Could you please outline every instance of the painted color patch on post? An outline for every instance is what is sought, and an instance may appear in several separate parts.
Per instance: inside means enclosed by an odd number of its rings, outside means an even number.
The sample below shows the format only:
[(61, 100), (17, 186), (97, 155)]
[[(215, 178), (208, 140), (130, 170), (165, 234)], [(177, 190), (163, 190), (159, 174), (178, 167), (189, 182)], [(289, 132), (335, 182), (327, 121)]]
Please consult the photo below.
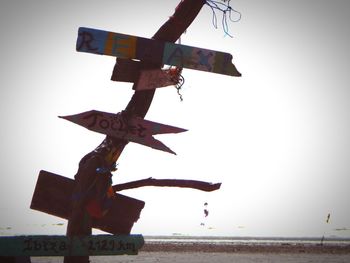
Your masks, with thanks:
[(83, 27), (79, 27), (76, 51), (107, 55), (128, 59), (136, 59), (150, 62), (161, 65), (165, 64), (168, 65), (221, 74), (233, 76), (241, 76), (232, 62), (232, 54), (189, 46), (160, 41), (134, 36)]
[(105, 54), (118, 57), (135, 57), (136, 45), (136, 37), (127, 35), (112, 33), (113, 32), (108, 32), (107, 38), (105, 44)]
[(131, 255), (136, 255), (144, 243), (143, 235), (94, 235), (96, 236), (76, 237), (71, 238), (64, 236), (12, 236), (0, 237), (0, 256), (65, 256), (110, 255), (122, 255), (126, 254)]

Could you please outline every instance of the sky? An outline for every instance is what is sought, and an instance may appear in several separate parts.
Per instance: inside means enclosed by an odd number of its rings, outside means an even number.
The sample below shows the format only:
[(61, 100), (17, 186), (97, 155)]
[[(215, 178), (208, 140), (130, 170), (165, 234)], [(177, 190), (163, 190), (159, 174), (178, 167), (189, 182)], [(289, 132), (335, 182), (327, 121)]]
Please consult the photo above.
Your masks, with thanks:
[[(128, 144), (118, 162), (119, 170), (112, 176), (115, 184), (152, 177), (200, 180), (222, 184), (220, 190), (208, 193), (191, 189), (146, 187), (121, 192), (122, 194), (145, 201), (145, 207), (131, 232), (147, 235), (173, 235), (239, 236), (314, 237), (329, 236), (350, 237), (350, 136), (349, 75), (350, 61), (350, 2), (345, 0), (283, 0), (231, 0), (231, 6), (243, 14), (240, 22), (228, 24), (232, 38), (225, 35), (220, 25), (215, 29), (212, 23), (212, 10), (205, 5), (197, 18), (180, 39), (183, 44), (231, 53), (236, 66), (243, 76), (239, 78), (185, 69), (183, 73), (185, 84), (182, 90), (182, 103), (173, 87), (158, 89), (146, 119), (187, 129), (185, 133), (156, 136), (178, 154), (173, 155), (132, 143)], [(91, 109), (116, 113), (124, 109), (133, 94), (132, 84), (112, 82), (110, 78), (115, 58), (75, 52), (75, 46), (78, 28), (82, 26), (150, 38), (173, 13), (179, 1), (175, 0), (161, 1), (86, 1), (2, 0), (0, 4), (1, 59), (0, 84), (0, 144), (2, 152), (0, 162), (2, 168), (0, 190), (0, 235), (37, 234), (65, 234), (66, 220), (29, 209), (39, 171), (44, 170), (73, 178), (81, 158), (96, 147), (105, 136), (92, 132), (57, 117), (75, 114)], [(208, 203), (209, 216), (204, 218), (204, 202)], [(325, 223), (330, 212), (330, 222)]]

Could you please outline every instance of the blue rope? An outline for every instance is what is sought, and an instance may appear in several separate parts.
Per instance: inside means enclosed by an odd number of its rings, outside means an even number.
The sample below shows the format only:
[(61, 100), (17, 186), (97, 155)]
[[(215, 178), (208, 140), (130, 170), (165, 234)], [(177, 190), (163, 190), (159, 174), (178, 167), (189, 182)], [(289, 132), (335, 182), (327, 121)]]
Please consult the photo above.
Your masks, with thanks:
[(96, 172), (99, 174), (103, 174), (112, 172), (117, 170), (117, 165), (118, 164), (114, 163), (109, 167), (100, 167), (96, 168)]
[[(213, 13), (212, 22), (214, 27), (217, 28), (217, 20), (216, 11), (219, 11), (223, 13), (222, 19), (221, 23), (226, 36), (227, 35), (233, 38), (233, 36), (229, 34), (228, 24), (227, 17), (232, 22), (238, 22), (241, 18), (241, 13), (234, 9), (230, 6), (230, 1), (232, 0), (221, 0), (223, 1), (206, 0), (206, 4), (210, 7)], [(238, 14), (238, 19), (234, 20), (232, 18), (232, 12)]]

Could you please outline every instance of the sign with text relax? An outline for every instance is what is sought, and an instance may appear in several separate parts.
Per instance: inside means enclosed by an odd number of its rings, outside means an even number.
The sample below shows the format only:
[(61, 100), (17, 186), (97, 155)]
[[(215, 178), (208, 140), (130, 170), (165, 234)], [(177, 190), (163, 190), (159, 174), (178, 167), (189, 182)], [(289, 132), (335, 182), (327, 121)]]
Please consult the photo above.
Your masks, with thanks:
[(80, 27), (78, 33), (78, 37), (76, 47), (77, 51), (117, 57), (122, 58), (142, 60), (158, 64), (162, 64), (210, 72), (233, 76), (241, 76), (232, 62), (232, 55), (228, 53), (199, 48), (166, 42), (134, 36), (100, 30), (90, 28)]

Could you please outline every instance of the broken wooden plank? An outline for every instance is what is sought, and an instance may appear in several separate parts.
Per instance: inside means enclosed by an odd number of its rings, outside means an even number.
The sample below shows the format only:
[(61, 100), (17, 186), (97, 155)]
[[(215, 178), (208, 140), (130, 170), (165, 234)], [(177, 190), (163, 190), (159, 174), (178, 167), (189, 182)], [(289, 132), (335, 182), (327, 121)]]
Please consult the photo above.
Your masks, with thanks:
[[(63, 218), (68, 219), (71, 212), (72, 195), (74, 186), (74, 180), (52, 173), (45, 171), (40, 171), (30, 207), (32, 209)], [(112, 234), (129, 234), (134, 224), (138, 219), (145, 204), (145, 202), (119, 194), (113, 197), (111, 207), (105, 216), (99, 219), (93, 219), (93, 227)]]
[(126, 121), (122, 116), (122, 114), (109, 113), (100, 111), (94, 110), (68, 116), (59, 116), (62, 118), (84, 127), (90, 130), (114, 137), (120, 139), (137, 143), (156, 149), (175, 154), (174, 152), (161, 142), (153, 137), (152, 135), (170, 133), (178, 133), (186, 131), (185, 129), (150, 121), (135, 117), (132, 117)]
[(144, 245), (144, 240), (142, 235), (99, 235), (76, 237), (71, 237), (55, 235), (51, 236), (45, 235), (32, 235), (28, 236), (4, 236), (0, 237), (0, 256), (14, 256), (18, 257), (25, 256), (83, 256), (92, 255), (90, 256), (107, 255), (137, 255), (139, 249)]
[(241, 76), (232, 62), (232, 55), (228, 53), (206, 49), (160, 41), (129, 35), (111, 32), (83, 27), (79, 27), (76, 49), (77, 51), (103, 55), (107, 55), (127, 59), (136, 59), (157, 64), (161, 63), (168, 65), (180, 67), (233, 76)]

